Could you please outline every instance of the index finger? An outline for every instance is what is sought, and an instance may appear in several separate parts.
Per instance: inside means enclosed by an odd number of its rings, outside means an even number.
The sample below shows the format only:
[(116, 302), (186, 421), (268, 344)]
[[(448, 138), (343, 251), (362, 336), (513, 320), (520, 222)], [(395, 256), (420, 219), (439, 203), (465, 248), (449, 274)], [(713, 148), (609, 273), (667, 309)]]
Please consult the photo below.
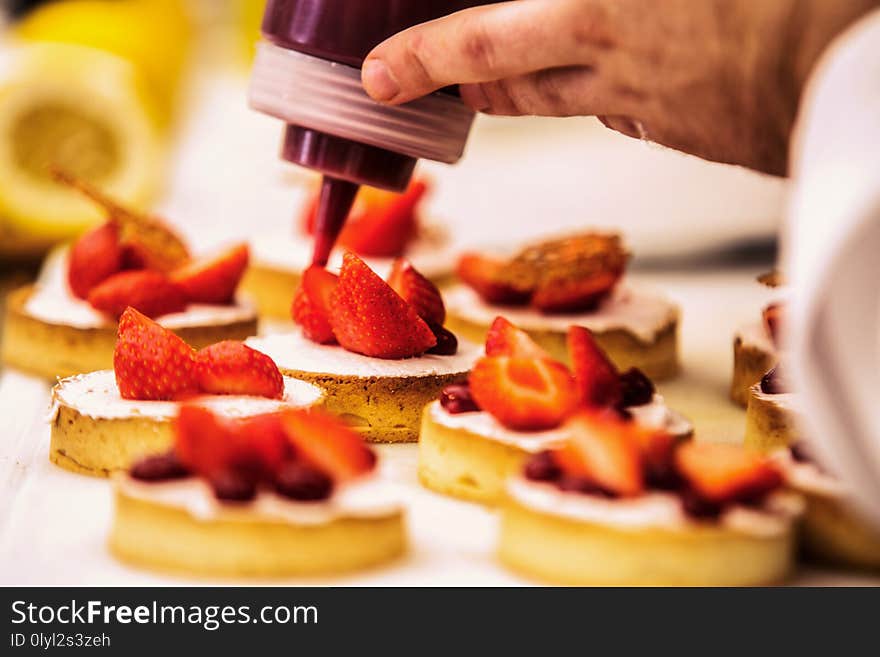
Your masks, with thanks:
[(593, 64), (598, 52), (607, 48), (610, 41), (603, 6), (610, 0), (515, 0), (468, 9), (407, 29), (378, 45), (366, 58), (362, 72), (362, 81), (366, 90), (375, 100), (396, 104), (408, 101), (452, 84), (486, 82), (554, 67)]

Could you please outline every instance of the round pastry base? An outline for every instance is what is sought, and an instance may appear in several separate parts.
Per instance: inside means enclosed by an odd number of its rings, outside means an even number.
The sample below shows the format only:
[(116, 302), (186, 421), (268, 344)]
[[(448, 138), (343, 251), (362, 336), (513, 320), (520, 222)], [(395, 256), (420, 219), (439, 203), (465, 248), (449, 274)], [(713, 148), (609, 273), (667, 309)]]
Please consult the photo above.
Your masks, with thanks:
[(760, 382), (764, 375), (778, 363), (778, 356), (774, 353), (765, 351), (753, 345), (745, 344), (739, 336), (734, 341), (733, 349), (734, 359), (733, 373), (731, 383), (730, 396), (733, 401), (744, 408), (748, 405), (750, 396), (749, 389), (754, 385)]
[(529, 453), (515, 446), (503, 443), (463, 429), (447, 427), (433, 420), (429, 405), (424, 409), (419, 444), (418, 467), (417, 471), (420, 482), (427, 488), (436, 492), (458, 498), (488, 505), (500, 504), (505, 498), (505, 480), (521, 468)]
[(402, 512), (375, 518), (343, 518), (316, 525), (300, 525), (258, 517), (203, 520), (195, 518), (185, 510), (128, 495), (118, 488), (115, 494), (115, 516), (109, 540), (110, 549), (119, 559), (137, 566), (180, 574), (221, 577), (277, 577), (339, 573), (371, 567), (392, 560), (404, 553), (406, 542)]
[(118, 418), (93, 418), (82, 414), (72, 407), (60, 405), (50, 430), (50, 442), (49, 459), (58, 466), (76, 473), (106, 478), (113, 472), (128, 469), (133, 463), (147, 456), (166, 452), (171, 449), (174, 440), (171, 420), (140, 417)]
[(499, 557), (506, 566), (527, 576), (548, 582), (571, 585), (632, 586), (746, 586), (771, 584), (783, 581), (792, 567), (793, 533), (789, 531), (774, 537), (750, 536), (717, 526), (694, 527), (676, 531), (655, 529), (627, 530), (540, 513), (511, 501), (502, 510)]
[[(657, 381), (674, 377), (679, 371), (678, 348), (677, 344), (678, 322), (674, 319), (660, 331), (652, 342), (646, 343), (627, 330), (619, 329), (593, 333), (600, 346), (619, 369), (623, 371), (633, 367), (639, 368), (651, 379)], [(542, 330), (527, 330), (528, 334), (553, 357), (570, 365), (567, 346), (567, 335), (566, 331)], [(458, 336), (478, 344), (483, 344), (489, 327), (453, 313), (448, 312), (446, 327)], [(503, 315), (503, 309), (499, 309), (499, 315)]]
[(770, 452), (783, 447), (789, 446), (797, 441), (799, 434), (796, 415), (789, 409), (773, 401), (772, 395), (764, 395), (760, 393), (759, 384), (751, 386), (746, 413), (745, 432), (744, 442), (746, 446), (765, 452)]
[(415, 442), (419, 440), (419, 435), (422, 409), (430, 402), (438, 398), (441, 390), (448, 385), (466, 380), (468, 372), (414, 376), (375, 376), (367, 377), (317, 373), (280, 367), (283, 374), (315, 385), (323, 391), (322, 406), (347, 422), (369, 442), (386, 443)]
[(801, 528), (801, 544), (805, 552), (814, 559), (827, 563), (861, 569), (880, 570), (880, 533), (865, 524), (846, 505), (844, 499), (808, 492), (804, 494), (807, 502), (806, 511)]
[[(112, 368), (117, 329), (115, 324), (96, 328), (82, 328), (45, 322), (29, 315), (25, 312), (26, 303), (33, 291), (33, 286), (26, 286), (11, 293), (8, 298), (3, 331), (2, 351), (0, 356), (6, 365), (47, 379), (70, 376), (86, 372)], [(251, 319), (214, 325), (192, 326), (175, 329), (174, 332), (194, 348), (201, 348), (223, 340), (243, 340), (257, 333), (257, 320), (255, 316)]]

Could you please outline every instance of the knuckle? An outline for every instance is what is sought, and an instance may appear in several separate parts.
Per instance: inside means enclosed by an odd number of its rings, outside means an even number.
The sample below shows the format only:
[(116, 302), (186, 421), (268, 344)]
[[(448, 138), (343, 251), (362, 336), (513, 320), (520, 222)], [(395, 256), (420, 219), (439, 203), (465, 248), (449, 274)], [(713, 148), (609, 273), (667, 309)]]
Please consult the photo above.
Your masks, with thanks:
[(434, 79), (431, 71), (430, 64), (431, 59), (429, 42), (425, 39), (423, 34), (416, 32), (406, 41), (406, 49), (404, 54), (407, 70), (411, 72), (417, 83), (420, 87), (428, 88), (440, 83)]
[(492, 37), (481, 20), (472, 19), (463, 26), (462, 32), (463, 36), (461, 45), (463, 57), (477, 74), (490, 76), (496, 66), (496, 48)]

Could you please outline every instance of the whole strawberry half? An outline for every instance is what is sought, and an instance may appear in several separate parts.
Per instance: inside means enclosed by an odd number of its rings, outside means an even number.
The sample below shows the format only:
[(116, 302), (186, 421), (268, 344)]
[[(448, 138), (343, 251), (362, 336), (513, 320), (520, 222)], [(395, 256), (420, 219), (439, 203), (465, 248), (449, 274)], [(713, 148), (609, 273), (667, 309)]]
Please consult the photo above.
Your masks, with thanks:
[(375, 457), (360, 435), (331, 414), (317, 409), (291, 409), (283, 412), (281, 420), (288, 438), (293, 445), (296, 456), (331, 476), (336, 481), (347, 481), (372, 470), (375, 464)]
[(193, 261), (171, 273), (170, 279), (180, 286), (189, 301), (195, 303), (225, 305), (233, 302), (236, 290), (249, 262), (249, 249), (247, 244), (242, 243), (226, 249), (213, 256)]
[[(414, 180), (403, 194), (363, 186), (358, 193), (345, 225), (337, 240), (340, 245), (362, 256), (392, 257), (401, 255), (418, 233), (418, 221), (417, 206), (427, 191), (427, 183), (422, 180)], [(316, 191), (310, 198), (302, 214), (301, 225), (303, 232), (314, 235), (320, 192)]]
[(446, 318), (445, 306), (441, 295), (437, 287), (413, 267), (409, 261), (403, 258), (397, 258), (394, 262), (388, 278), (388, 283), (392, 289), (406, 301), (413, 306), (420, 317), (429, 325), (442, 327)]
[(92, 289), (88, 296), (88, 302), (96, 309), (118, 318), (128, 307), (132, 307), (148, 317), (156, 317), (182, 311), (186, 308), (187, 300), (183, 290), (162, 273), (150, 270), (121, 271), (111, 276)]
[(675, 465), (678, 471), (701, 498), (710, 502), (718, 503), (753, 500), (782, 485), (782, 477), (774, 465), (760, 454), (747, 450), (742, 445), (688, 441), (678, 447), (675, 453)]
[(211, 394), (225, 394), (259, 396), (277, 399), (282, 398), (284, 390), (283, 377), (273, 360), (268, 356), (238, 341), (223, 341), (200, 350), (196, 355), (196, 377), (201, 391)]
[(112, 275), (120, 271), (123, 266), (124, 249), (119, 241), (118, 227), (113, 223), (107, 222), (82, 235), (71, 248), (68, 263), (68, 284), (74, 295), (85, 300), (93, 288)]
[(338, 284), (332, 298), (331, 327), (340, 345), (351, 351), (378, 358), (397, 359), (417, 356), (437, 345), (437, 339), (425, 321), (421, 319), (413, 306), (408, 303), (353, 253), (345, 253)]
[(583, 327), (571, 326), (567, 336), (568, 348), (575, 380), (577, 384), (581, 400), (590, 407), (612, 407), (620, 404), (623, 397), (620, 377), (616, 368), (596, 342), (591, 332)]
[(457, 264), (456, 271), (459, 278), (476, 292), (486, 303), (504, 305), (523, 305), (528, 303), (531, 295), (531, 289), (523, 289), (514, 285), (504, 274), (508, 263), (503, 260), (473, 253), (462, 255)]
[(485, 352), (487, 356), (508, 356), (526, 358), (549, 359), (550, 355), (536, 343), (532, 339), (528, 334), (515, 326), (505, 318), (499, 316), (493, 322), (487, 334), (485, 345)]
[(301, 283), (295, 294), (291, 311), (293, 321), (301, 326), (306, 337), (315, 342), (322, 344), (331, 344), (337, 342), (330, 323), (330, 315), (332, 311), (332, 297), (338, 283), (338, 277), (334, 274), (319, 266), (311, 266), (303, 272)]
[(362, 188), (355, 201), (354, 206), (339, 237), (339, 244), (362, 256), (382, 257), (392, 257), (401, 255), (412, 240), (416, 237), (418, 230), (418, 220), (417, 207), (427, 190), (426, 182), (415, 179), (402, 194), (367, 188)]
[(492, 415), (506, 427), (521, 431), (534, 431), (555, 428), (574, 410), (578, 402), (577, 391), (574, 381), (566, 367), (560, 363), (547, 359), (523, 358), (504, 356), (488, 356), (480, 359), (471, 371), (469, 380), (471, 393), (478, 406)]
[(587, 410), (574, 415), (565, 425), (571, 434), (566, 444), (555, 453), (555, 458), (565, 474), (585, 479), (603, 491), (621, 496), (639, 495), (644, 487), (640, 430), (635, 423), (621, 419), (612, 411), (597, 411)]
[(170, 400), (195, 393), (199, 390), (195, 372), (195, 351), (180, 338), (133, 308), (127, 308), (119, 320), (118, 335), (114, 353), (114, 368), (116, 381), (120, 394), (124, 399), (147, 400)]

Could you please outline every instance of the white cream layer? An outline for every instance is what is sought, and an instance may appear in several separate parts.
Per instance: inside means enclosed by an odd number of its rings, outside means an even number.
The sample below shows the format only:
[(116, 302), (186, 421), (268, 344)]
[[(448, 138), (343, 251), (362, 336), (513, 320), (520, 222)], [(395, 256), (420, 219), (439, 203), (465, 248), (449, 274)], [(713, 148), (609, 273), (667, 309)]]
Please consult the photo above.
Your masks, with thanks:
[(630, 285), (623, 281), (594, 311), (571, 314), (544, 314), (528, 307), (490, 305), (483, 301), (475, 291), (464, 285), (458, 285), (443, 294), (448, 312), (471, 322), (488, 326), (499, 314), (523, 330), (566, 332), (571, 325), (583, 326), (595, 332), (604, 332), (618, 329), (627, 331), (646, 343), (652, 343), (659, 333), (679, 318), (679, 308), (661, 293), (644, 287)]
[(209, 485), (198, 476), (166, 482), (144, 482), (136, 480), (126, 474), (117, 475), (114, 479), (115, 484), (123, 494), (155, 504), (181, 509), (199, 521), (227, 520), (238, 521), (251, 521), (260, 520), (282, 522), (298, 525), (320, 525), (344, 518), (380, 518), (400, 513), (403, 507), (398, 490), (375, 472), (336, 488), (328, 500), (313, 502), (294, 501), (267, 490), (261, 490), (253, 501), (242, 503), (222, 502), (215, 497)]
[(755, 322), (743, 326), (735, 332), (735, 338), (740, 340), (743, 345), (753, 348), (770, 355), (777, 355), (777, 349), (773, 340), (766, 328), (763, 322)]
[[(60, 404), (69, 407), (88, 417), (102, 419), (150, 418), (159, 421), (170, 420), (176, 416), (181, 406), (181, 402), (127, 400), (120, 397), (113, 370), (104, 370), (62, 379), (53, 389), (53, 403), (51, 419), (55, 417)], [(207, 395), (196, 397), (189, 401), (211, 409), (220, 414), (235, 417), (246, 417), (272, 412), (293, 406), (309, 406), (319, 401), (323, 393), (319, 388), (303, 381), (284, 377), (284, 396), (280, 400), (261, 397), (234, 395)]]
[[(313, 241), (309, 236), (278, 234), (274, 235), (259, 235), (250, 241), (252, 257), (255, 264), (298, 274), (311, 264)], [(435, 279), (450, 274), (456, 263), (457, 251), (440, 240), (420, 239), (415, 241), (408, 247), (405, 256), (419, 272), (429, 278)], [(394, 258), (364, 257), (364, 261), (381, 277), (386, 278), (390, 272)], [(332, 254), (328, 265), (329, 269), (338, 270), (341, 266), (344, 249), (338, 247)]]
[(298, 328), (289, 332), (247, 339), (246, 343), (251, 347), (270, 356), (282, 371), (299, 371), (321, 374), (366, 377), (411, 377), (444, 375), (467, 372), (483, 352), (482, 347), (461, 340), (456, 354), (451, 356), (427, 355), (407, 359), (391, 360), (369, 357), (349, 351), (337, 345), (322, 345), (309, 340)]
[[(113, 319), (95, 309), (87, 302), (76, 297), (70, 292), (67, 281), (67, 248), (54, 249), (47, 258), (33, 291), (23, 308), (26, 314), (43, 322), (84, 329), (116, 326)], [(199, 326), (216, 326), (251, 320), (256, 317), (256, 310), (250, 303), (240, 302), (228, 306), (197, 304), (190, 304), (185, 311), (166, 315), (155, 319), (162, 325), (171, 330)]]
[[(610, 526), (616, 529), (635, 531), (654, 529), (682, 531), (704, 527), (708, 524), (691, 518), (683, 510), (678, 496), (664, 492), (650, 492), (634, 498), (607, 499), (592, 495), (562, 491), (553, 484), (534, 482), (515, 476), (508, 482), (507, 493), (518, 503), (535, 511), (576, 521)], [(752, 536), (771, 537), (782, 534), (790, 529), (793, 519), (803, 512), (803, 501), (799, 496), (784, 492), (777, 492), (768, 496), (762, 509), (732, 506), (725, 510), (715, 523), (720, 527)]]
[[(567, 430), (563, 427), (548, 431), (532, 432), (515, 431), (504, 426), (497, 419), (487, 412), (478, 412), (451, 414), (444, 409), (438, 400), (430, 404), (431, 419), (438, 424), (451, 429), (464, 430), (494, 441), (516, 447), (530, 453), (536, 453), (557, 446), (569, 436)], [(656, 393), (651, 403), (628, 408), (638, 423), (647, 428), (662, 429), (677, 437), (688, 436), (693, 430), (691, 423), (684, 417), (667, 407), (661, 395)]]

